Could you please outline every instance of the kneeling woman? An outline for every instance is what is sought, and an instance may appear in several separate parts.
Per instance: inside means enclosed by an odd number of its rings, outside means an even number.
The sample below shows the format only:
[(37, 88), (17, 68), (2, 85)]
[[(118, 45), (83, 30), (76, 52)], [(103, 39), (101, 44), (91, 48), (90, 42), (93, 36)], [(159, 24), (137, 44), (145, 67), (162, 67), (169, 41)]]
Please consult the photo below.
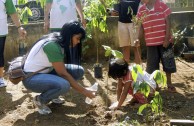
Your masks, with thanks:
[[(64, 24), (60, 33), (52, 33), (42, 37), (41, 39), (36, 42), (30, 51), (25, 62), (24, 69), (25, 73), (29, 74), (45, 68), (49, 68), (42, 71), (30, 77), (23, 80), (23, 83), (26, 88), (32, 91), (38, 93), (42, 93), (34, 98), (34, 103), (38, 108), (39, 114), (47, 114), (52, 113), (50, 109), (46, 104), (53, 100), (57, 98), (61, 95), (67, 93), (72, 86), (75, 90), (89, 98), (93, 98), (95, 97), (92, 92), (87, 90), (80, 85), (75, 81), (82, 77), (84, 73), (83, 66), (71, 64), (72, 58), (72, 53), (74, 52), (78, 53), (76, 55), (79, 59), (77, 64), (80, 64), (81, 54), (81, 42), (85, 37), (85, 31), (83, 27), (76, 21), (75, 21)], [(77, 45), (77, 51), (71, 51)]]

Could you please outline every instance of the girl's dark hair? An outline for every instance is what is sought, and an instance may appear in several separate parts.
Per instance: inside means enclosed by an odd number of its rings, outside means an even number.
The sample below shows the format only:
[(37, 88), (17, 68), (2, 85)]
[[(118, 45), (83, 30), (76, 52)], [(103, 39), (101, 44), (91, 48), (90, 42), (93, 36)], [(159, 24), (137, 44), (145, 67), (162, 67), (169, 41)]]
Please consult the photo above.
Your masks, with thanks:
[[(83, 35), (82, 36), (80, 41), (83, 41), (85, 38), (86, 34), (84, 29), (81, 24), (77, 21), (71, 21), (67, 23), (63, 25), (63, 26), (60, 33), (61, 38), (60, 38), (58, 42), (60, 46), (64, 48), (66, 54), (66, 58), (67, 64), (73, 62), (72, 59), (77, 59), (76, 63), (74, 64), (80, 64), (81, 62), (82, 44), (81, 42), (76, 45), (76, 47), (72, 48), (70, 48), (70, 46), (73, 47), (73, 44), (71, 38), (72, 40), (73, 35), (79, 34)], [(71, 56), (76, 56), (74, 57)]]
[(120, 78), (126, 75), (128, 71), (128, 64), (124, 59), (118, 58), (116, 59), (111, 59), (111, 61), (109, 63), (109, 67), (108, 76), (112, 77), (113, 79)]
[[(81, 24), (77, 21), (71, 21), (69, 22), (64, 24), (62, 28), (60, 33), (58, 32), (56, 32), (45, 35), (38, 40), (33, 44), (31, 48), (37, 43), (44, 39), (46, 40), (45, 43), (43, 43), (42, 47), (48, 43), (53, 41), (59, 43), (59, 44), (64, 50), (66, 54), (64, 58), (66, 58), (66, 64), (76, 64), (80, 65), (81, 63), (81, 57), (82, 49), (81, 51), (82, 45), (82, 43), (81, 43), (85, 38), (86, 34), (84, 29)], [(80, 41), (81, 42), (77, 44), (76, 47), (73, 48), (73, 44), (71, 38), (72, 40), (73, 35), (77, 35), (75, 34), (80, 34), (82, 35)], [(73, 59), (77, 59), (75, 60), (73, 62)], [(71, 45), (71, 49), (70, 47)]]

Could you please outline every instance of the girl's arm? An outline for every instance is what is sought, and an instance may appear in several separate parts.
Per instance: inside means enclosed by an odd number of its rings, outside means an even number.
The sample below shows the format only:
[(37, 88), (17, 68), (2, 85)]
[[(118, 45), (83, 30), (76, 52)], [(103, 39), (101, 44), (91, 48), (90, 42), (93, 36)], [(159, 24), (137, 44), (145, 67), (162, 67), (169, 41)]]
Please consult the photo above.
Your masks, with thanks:
[(122, 79), (120, 79), (118, 80), (117, 89), (117, 101), (119, 101), (123, 88), (124, 84), (123, 85)]
[(126, 82), (123, 87), (123, 89), (121, 93), (120, 99), (118, 100), (118, 104), (117, 108), (121, 107), (121, 106), (125, 100), (128, 94), (129, 88), (130, 90), (131, 82)]
[(62, 77), (68, 81), (69, 81), (70, 84), (75, 90), (84, 95), (87, 97), (92, 98), (96, 97), (95, 96), (92, 91), (87, 90), (83, 87), (76, 82), (78, 81), (75, 81), (75, 80), (67, 71), (65, 67), (63, 62), (53, 62), (52, 64), (54, 68), (58, 75)]

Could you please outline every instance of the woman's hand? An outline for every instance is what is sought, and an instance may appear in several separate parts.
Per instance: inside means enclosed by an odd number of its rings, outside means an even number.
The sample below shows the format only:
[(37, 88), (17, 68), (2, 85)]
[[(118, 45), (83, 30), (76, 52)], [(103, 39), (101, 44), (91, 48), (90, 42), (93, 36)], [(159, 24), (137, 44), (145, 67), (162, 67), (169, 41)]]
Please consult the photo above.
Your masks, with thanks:
[(24, 39), (25, 39), (27, 34), (26, 30), (22, 27), (19, 27), (18, 30), (18, 32), (21, 38)]
[(84, 93), (83, 93), (85, 96), (91, 98), (89, 99), (95, 98), (95, 93), (96, 92), (85, 89)]

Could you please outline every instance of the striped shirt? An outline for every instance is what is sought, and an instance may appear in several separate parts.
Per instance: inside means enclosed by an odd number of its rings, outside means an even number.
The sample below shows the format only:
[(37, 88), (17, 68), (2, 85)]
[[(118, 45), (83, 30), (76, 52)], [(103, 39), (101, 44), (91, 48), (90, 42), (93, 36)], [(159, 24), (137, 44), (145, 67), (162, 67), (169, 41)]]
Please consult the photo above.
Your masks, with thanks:
[(146, 6), (146, 4), (143, 5), (139, 8), (137, 16), (140, 18), (140, 17), (145, 15), (145, 17), (142, 24), (144, 29), (145, 38), (146, 44), (146, 46), (153, 46), (162, 45), (164, 43), (166, 32), (166, 22), (165, 20), (167, 16), (171, 14), (171, 10), (169, 8), (166, 4), (159, 0), (156, 0), (155, 4), (153, 9), (149, 10)]

